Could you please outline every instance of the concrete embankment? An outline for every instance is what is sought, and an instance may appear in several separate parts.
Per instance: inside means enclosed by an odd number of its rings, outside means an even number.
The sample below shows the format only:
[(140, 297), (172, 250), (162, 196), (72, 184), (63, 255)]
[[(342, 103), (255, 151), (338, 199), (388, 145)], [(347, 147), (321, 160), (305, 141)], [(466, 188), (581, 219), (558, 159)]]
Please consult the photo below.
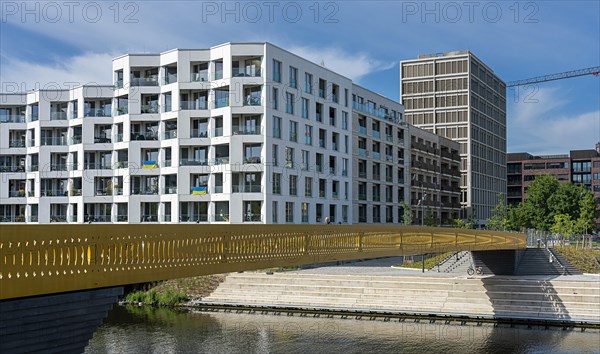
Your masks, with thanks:
[(260, 273), (244, 273), (230, 274), (222, 284), (209, 296), (201, 300), (197, 305), (214, 306), (246, 306), (262, 308), (291, 308), (312, 310), (321, 309), (348, 311), (391, 313), (413, 315), (505, 320), (509, 319), (558, 324), (581, 324), (600, 327), (600, 278), (593, 276), (527, 277), (493, 276), (473, 278), (449, 276), (429, 272), (422, 275), (418, 272), (383, 268), (363, 266), (354, 270), (350, 267), (331, 267), (300, 271), (270, 274)]

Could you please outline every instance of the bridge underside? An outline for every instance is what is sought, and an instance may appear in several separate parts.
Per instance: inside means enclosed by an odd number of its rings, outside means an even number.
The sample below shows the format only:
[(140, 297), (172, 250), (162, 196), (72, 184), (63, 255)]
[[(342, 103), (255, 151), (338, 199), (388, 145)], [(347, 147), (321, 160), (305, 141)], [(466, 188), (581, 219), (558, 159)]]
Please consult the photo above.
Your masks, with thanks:
[(381, 225), (159, 225), (114, 225), (82, 224), (76, 225), (0, 225), (0, 300), (118, 286), (201, 275), (346, 260), (470, 250), (474, 251), (523, 249), (527, 246), (525, 234), (477, 230)]

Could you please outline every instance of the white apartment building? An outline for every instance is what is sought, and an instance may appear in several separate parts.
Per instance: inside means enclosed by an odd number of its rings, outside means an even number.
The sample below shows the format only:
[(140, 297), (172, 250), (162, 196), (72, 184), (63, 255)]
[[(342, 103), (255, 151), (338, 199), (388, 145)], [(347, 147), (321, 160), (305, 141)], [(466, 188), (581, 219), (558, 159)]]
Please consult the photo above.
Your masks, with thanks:
[(352, 89), (351, 80), (268, 43), (229, 43), (206, 49), (177, 49), (158, 54), (126, 55), (113, 59), (114, 83), (110, 86), (85, 86), (63, 91), (36, 91), (20, 94), (0, 94), (0, 222), (94, 222), (300, 223), (320, 223), (325, 221), (349, 223), (354, 222), (352, 175), (353, 168)]
[(400, 61), (401, 101), (405, 108), (407, 122), (425, 130), (456, 141), (460, 143), (461, 166), (461, 207), (469, 214), (474, 216), (479, 223), (485, 223), (498, 201), (498, 193), (506, 197), (506, 84), (484, 63), (468, 50), (444, 53), (421, 55), (416, 59)]
[(404, 210), (402, 203), (410, 204), (409, 197), (410, 193), (408, 161), (409, 157), (409, 149), (405, 144), (408, 133), (408, 127), (404, 120), (404, 108), (401, 104), (357, 85), (353, 85), (352, 97), (353, 105), (353, 116), (352, 120), (353, 134), (353, 207), (354, 223), (402, 223)]

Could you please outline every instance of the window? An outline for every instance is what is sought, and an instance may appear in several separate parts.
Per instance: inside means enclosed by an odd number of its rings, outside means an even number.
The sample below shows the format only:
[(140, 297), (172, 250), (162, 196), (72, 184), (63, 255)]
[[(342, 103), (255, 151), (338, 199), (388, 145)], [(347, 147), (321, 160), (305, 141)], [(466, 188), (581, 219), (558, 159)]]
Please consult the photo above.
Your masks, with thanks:
[(296, 196), (297, 194), (297, 176), (295, 175), (290, 175), (289, 178), (289, 195), (292, 196)]
[(285, 150), (285, 167), (288, 168), (294, 168), (294, 149), (289, 147), (286, 147)]
[(286, 113), (293, 114), (294, 114), (294, 95), (288, 92), (286, 92)]
[(272, 162), (273, 166), (278, 166), (278, 145), (274, 144), (272, 146)]
[(286, 202), (285, 208), (286, 222), (287, 223), (294, 223), (294, 203), (292, 202)]
[(275, 117), (274, 115), (273, 120), (273, 137), (276, 138), (281, 138), (281, 118), (279, 117)]
[(348, 113), (343, 111), (342, 114), (342, 129), (348, 130)]
[(297, 142), (297, 122), (291, 121), (290, 120), (289, 127), (289, 140), (293, 142)]
[(272, 223), (278, 223), (278, 203), (277, 201), (273, 201), (272, 204)]
[(309, 162), (309, 158), (310, 154), (309, 151), (303, 150), (302, 151), (302, 156), (301, 169), (304, 170), (308, 170), (309, 166), (310, 166)]
[(281, 174), (277, 173), (273, 173), (273, 194), (281, 194)]
[(297, 68), (290, 66), (289, 69), (289, 83), (290, 87), (295, 88), (297, 88), (297, 72), (298, 72)]
[(301, 213), (302, 223), (308, 223), (309, 221), (309, 203), (302, 203), (301, 206)]
[(311, 74), (307, 73), (305, 73), (305, 92), (309, 94), (312, 94), (313, 86), (313, 77)]
[(305, 177), (305, 197), (312, 197), (312, 177)]
[(302, 118), (304, 118), (308, 119), (309, 117), (309, 100), (305, 98), (302, 98)]
[(275, 88), (274, 86), (273, 91), (273, 99), (272, 97), (273, 103), (273, 109), (278, 110), (278, 88)]
[(312, 126), (308, 125), (305, 125), (305, 144), (308, 145), (312, 145)]
[(277, 61), (278, 60), (273, 60), (273, 79), (276, 83), (277, 82), (281, 83), (281, 62)]

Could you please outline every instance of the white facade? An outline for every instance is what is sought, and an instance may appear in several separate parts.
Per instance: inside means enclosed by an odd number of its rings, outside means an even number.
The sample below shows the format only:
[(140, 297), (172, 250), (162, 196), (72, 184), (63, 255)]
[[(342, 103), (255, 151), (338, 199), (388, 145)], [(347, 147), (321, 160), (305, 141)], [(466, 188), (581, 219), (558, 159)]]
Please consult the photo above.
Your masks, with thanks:
[(36, 91), (23, 94), (0, 94), (0, 222), (108, 222), (291, 223), (352, 222), (352, 81), (346, 78), (268, 43), (222, 44), (209, 49), (194, 50), (180, 49), (154, 55), (126, 55), (113, 60), (114, 83), (110, 86), (87, 86), (61, 91)]

